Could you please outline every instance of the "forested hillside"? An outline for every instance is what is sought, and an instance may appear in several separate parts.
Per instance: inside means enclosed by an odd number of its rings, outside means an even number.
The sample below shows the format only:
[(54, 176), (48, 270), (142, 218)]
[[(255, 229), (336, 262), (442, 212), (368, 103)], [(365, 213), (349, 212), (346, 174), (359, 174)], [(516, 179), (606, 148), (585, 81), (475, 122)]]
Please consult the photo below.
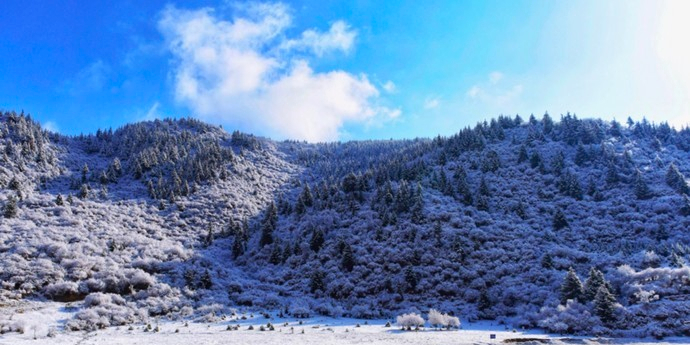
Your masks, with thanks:
[(240, 308), (302, 316), (317, 314), (381, 319), (405, 312), (435, 309), (467, 319), (493, 319), (518, 327), (542, 327), (555, 332), (644, 336), (690, 335), (690, 235), (690, 130), (631, 120), (624, 124), (564, 115), (556, 122), (547, 113), (539, 118), (499, 117), (443, 138), (329, 143), (277, 142), (187, 119), (144, 122), (73, 138), (45, 131), (27, 115), (6, 112), (0, 116), (0, 201), (2, 205), (0, 227), (0, 303), (10, 304), (26, 298), (70, 302), (81, 309), (67, 327), (77, 330), (132, 323), (159, 316), (211, 319)]

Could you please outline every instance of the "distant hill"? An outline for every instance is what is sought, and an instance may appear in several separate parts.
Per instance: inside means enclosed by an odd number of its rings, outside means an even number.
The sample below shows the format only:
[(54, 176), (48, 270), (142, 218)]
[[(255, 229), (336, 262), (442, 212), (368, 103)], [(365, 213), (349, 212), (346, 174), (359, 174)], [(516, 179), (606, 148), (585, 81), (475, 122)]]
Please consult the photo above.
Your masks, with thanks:
[(540, 118), (501, 117), (463, 129), (453, 136), (424, 139), (312, 144), (294, 141), (277, 142), (188, 119), (143, 122), (73, 138), (45, 131), (29, 116), (8, 111), (0, 116), (0, 268), (0, 303), (32, 297), (72, 302), (83, 309), (66, 325), (72, 329), (91, 329), (140, 321), (155, 316), (212, 318), (235, 307), (303, 316), (316, 314), (376, 318), (432, 308), (470, 319), (494, 319), (519, 327), (542, 327), (556, 332), (642, 336), (689, 335), (690, 257), (690, 129), (675, 130), (666, 124), (629, 121), (625, 124), (565, 115), (555, 122), (547, 113)]

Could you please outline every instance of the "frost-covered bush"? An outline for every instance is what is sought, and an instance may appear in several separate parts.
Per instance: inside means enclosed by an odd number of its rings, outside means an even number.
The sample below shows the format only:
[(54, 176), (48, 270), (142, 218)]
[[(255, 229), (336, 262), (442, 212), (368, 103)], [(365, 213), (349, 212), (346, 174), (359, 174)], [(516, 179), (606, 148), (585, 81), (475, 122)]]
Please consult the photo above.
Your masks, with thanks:
[(424, 319), (420, 315), (413, 313), (404, 314), (397, 316), (396, 321), (397, 324), (404, 329), (410, 330), (411, 329), (420, 327), (424, 325)]
[(590, 332), (594, 327), (601, 326), (599, 318), (593, 315), (587, 306), (577, 302), (577, 300), (568, 300), (565, 306), (561, 305), (555, 308), (543, 308), (541, 312), (542, 318), (538, 325), (552, 332), (561, 333), (572, 333), (577, 334)]
[(434, 309), (430, 309), (428, 317), (428, 320), (431, 325), (435, 327), (444, 327), (449, 329), (454, 327), (456, 328), (460, 326), (460, 321), (458, 317), (451, 316), (447, 314), (443, 314), (438, 311)]
[(79, 286), (77, 283), (70, 281), (63, 281), (51, 284), (50, 284), (43, 289), (44, 294), (50, 298), (56, 301), (65, 302), (70, 302), (79, 300), (83, 298), (83, 294), (79, 290)]

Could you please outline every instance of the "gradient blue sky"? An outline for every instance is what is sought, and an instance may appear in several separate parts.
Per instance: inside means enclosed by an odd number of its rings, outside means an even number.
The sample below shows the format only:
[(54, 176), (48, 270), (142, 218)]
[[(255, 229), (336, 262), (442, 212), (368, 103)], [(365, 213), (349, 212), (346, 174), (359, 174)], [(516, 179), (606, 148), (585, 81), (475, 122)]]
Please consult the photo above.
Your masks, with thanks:
[(424, 137), (453, 134), (461, 128), (501, 114), (541, 115), (546, 111), (555, 116), (569, 112), (586, 117), (666, 121), (677, 127), (690, 123), (690, 45), (688, 41), (690, 5), (682, 1), (300, 1), (273, 3), (210, 1), (29, 1), (0, 1), (0, 109), (26, 111), (49, 128), (70, 135), (152, 118), (192, 116), (233, 129), (239, 129), (279, 139), (294, 138), (312, 140)]

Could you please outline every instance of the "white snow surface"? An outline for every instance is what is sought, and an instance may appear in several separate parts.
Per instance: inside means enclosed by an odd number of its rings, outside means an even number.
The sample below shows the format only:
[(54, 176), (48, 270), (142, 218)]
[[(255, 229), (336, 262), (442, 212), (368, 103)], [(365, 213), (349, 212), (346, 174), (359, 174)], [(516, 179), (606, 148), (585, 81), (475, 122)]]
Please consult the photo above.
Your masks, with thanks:
[[(115, 344), (158, 344), (165, 345), (188, 344), (324, 344), (492, 344), (505, 343), (513, 339), (523, 339), (522, 344), (581, 344), (685, 344), (690, 342), (688, 338), (668, 338), (663, 340), (645, 339), (578, 337), (548, 334), (538, 329), (528, 330), (514, 330), (494, 322), (487, 321), (471, 322), (463, 320), (461, 329), (441, 330), (428, 326), (418, 331), (403, 331), (390, 320), (367, 320), (348, 318), (317, 317), (305, 319), (272, 317), (268, 319), (259, 314), (237, 312), (235, 316), (220, 316), (217, 322), (194, 322), (190, 320), (180, 320), (174, 321), (162, 319), (154, 320), (147, 324), (111, 327), (90, 332), (65, 330), (63, 326), (66, 321), (72, 318), (77, 308), (70, 308), (70, 304), (50, 302), (24, 302), (0, 308), (0, 323), (13, 322), (22, 326), (23, 333), (13, 332), (0, 335), (0, 344), (20, 345), (24, 344), (79, 345), (98, 344), (104, 345)], [(272, 331), (258, 329), (266, 325), (270, 322), (276, 329)], [(239, 326), (239, 330), (227, 330), (228, 326)], [(391, 322), (392, 327), (385, 327), (387, 322)], [(149, 324), (152, 330), (146, 330)], [(255, 329), (249, 330), (250, 324)], [(242, 320), (242, 315), (248, 319)], [(540, 339), (530, 341), (526, 339)]]

